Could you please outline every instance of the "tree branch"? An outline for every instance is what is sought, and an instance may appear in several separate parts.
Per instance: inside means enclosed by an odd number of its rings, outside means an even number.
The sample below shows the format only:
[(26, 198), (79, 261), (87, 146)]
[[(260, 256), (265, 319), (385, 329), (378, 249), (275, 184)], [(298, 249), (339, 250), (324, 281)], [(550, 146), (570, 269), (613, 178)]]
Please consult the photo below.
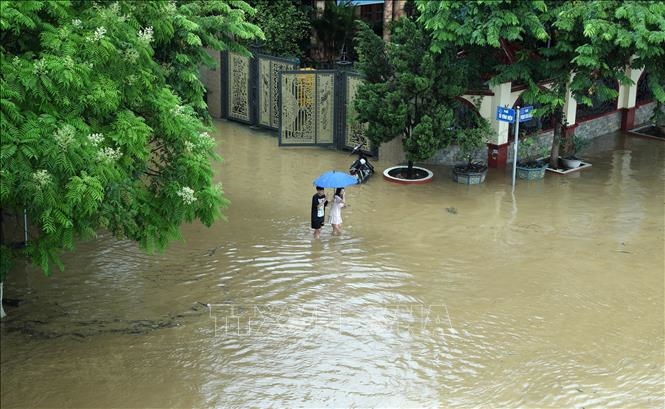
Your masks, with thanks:
[(146, 169), (148, 170), (143, 171), (144, 174), (149, 176), (153, 176), (156, 177), (161, 176), (161, 172), (156, 170), (150, 169)]
[(162, 143), (162, 144), (155, 146), (152, 150), (151, 148), (151, 153), (154, 153), (161, 150), (165, 147), (165, 143)]

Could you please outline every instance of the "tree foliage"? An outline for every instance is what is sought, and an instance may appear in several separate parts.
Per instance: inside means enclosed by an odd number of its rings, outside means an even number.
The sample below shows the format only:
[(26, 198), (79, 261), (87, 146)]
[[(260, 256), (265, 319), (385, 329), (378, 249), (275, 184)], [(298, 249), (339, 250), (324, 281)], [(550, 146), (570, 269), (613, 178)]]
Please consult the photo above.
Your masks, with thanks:
[(359, 23), (360, 29), (357, 38), (357, 47), (359, 54), (358, 68), (365, 76), (365, 80), (358, 90), (355, 100), (355, 108), (358, 114), (357, 120), (369, 124), (365, 134), (375, 145), (386, 142), (398, 137), (402, 138), (404, 149), (411, 168), (414, 162), (428, 159), (440, 148), (447, 145), (454, 135), (455, 109), (460, 103), (455, 99), (466, 89), (465, 67), (462, 60), (457, 59), (454, 50), (449, 47), (439, 53), (430, 52), (430, 35), (417, 23), (407, 18), (402, 18), (393, 26), (391, 42), (387, 44), (364, 23)]
[(485, 160), (476, 160), (480, 156), (484, 156), (483, 148), (490, 142), (490, 137), (495, 133), (487, 120), (474, 113), (469, 119), (473, 123), (463, 127), (457, 127), (455, 139), (459, 148), (457, 155), (458, 158), (463, 160), (464, 162), (459, 169), (463, 171), (473, 171), (474, 168), (486, 168)]
[(343, 52), (347, 53), (347, 58), (353, 55), (351, 48), (351, 43), (355, 33), (356, 15), (357, 6), (353, 4), (350, 0), (345, 0), (341, 2), (331, 1), (327, 1), (322, 14), (316, 17), (312, 22), (312, 27), (317, 38), (320, 49), (321, 58), (326, 62), (331, 64), (342, 57)]
[[(125, 1), (121, 2), (53, 1), (4, 1), (0, 2), (0, 134), (0, 207), (4, 213), (23, 214), (24, 208), (33, 227), (26, 247), (14, 250), (2, 242), (0, 255), (4, 261), (26, 256), (49, 274), (54, 263), (62, 267), (58, 257), (62, 249), (73, 250), (76, 239), (90, 237), (100, 229), (107, 229), (117, 237), (134, 240), (149, 251), (164, 248), (168, 242), (179, 237), (179, 225), (197, 219), (208, 226), (222, 215), (221, 211), (227, 204), (220, 184), (213, 184), (212, 160), (220, 159), (215, 151), (215, 141), (207, 132), (203, 88), (198, 77), (199, 65), (212, 64), (202, 47), (248, 52), (235, 39), (262, 37), (261, 29), (245, 21), (255, 10), (242, 1)], [(12, 264), (2, 262), (3, 277)]]
[(291, 57), (303, 57), (303, 43), (309, 42), (311, 25), (307, 15), (306, 8), (301, 5), (299, 1), (295, 2), (291, 0), (255, 0), (249, 2), (255, 7), (257, 12), (249, 21), (260, 27), (265, 34), (265, 50), (269, 53), (275, 55)]
[[(538, 116), (552, 115), (555, 121), (555, 130), (550, 159), (554, 167), (558, 154), (559, 140), (566, 122), (563, 111), (567, 91), (571, 91), (579, 103), (591, 104), (593, 94), (605, 101), (617, 97), (617, 92), (600, 79), (612, 79), (628, 85), (631, 81), (626, 74), (626, 68), (645, 68), (649, 73), (649, 86), (660, 107), (665, 101), (665, 3), (657, 1), (619, 0), (594, 0), (582, 2), (575, 0), (559, 0), (444, 2), (416, 1), (421, 14), (420, 21), (433, 32), (432, 50), (438, 52), (451, 45), (463, 48), (481, 47), (486, 51), (472, 55), (492, 62), (491, 56), (507, 41), (516, 44), (519, 48), (512, 62), (498, 62), (486, 69), (493, 75), (493, 83), (516, 82), (528, 87), (522, 96), (525, 102), (540, 104), (542, 108), (533, 113)], [(551, 85), (543, 86), (545, 80)]]

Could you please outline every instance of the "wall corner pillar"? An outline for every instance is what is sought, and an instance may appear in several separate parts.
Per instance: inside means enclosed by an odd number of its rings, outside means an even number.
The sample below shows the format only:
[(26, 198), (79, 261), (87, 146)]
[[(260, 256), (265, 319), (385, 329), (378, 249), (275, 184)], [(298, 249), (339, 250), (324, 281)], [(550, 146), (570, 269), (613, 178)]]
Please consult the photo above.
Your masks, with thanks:
[(489, 88), (493, 93), (491, 105), (489, 112), (491, 116), (487, 118), (496, 134), (495, 140), (487, 144), (488, 149), (487, 152), (488, 157), (487, 159), (488, 167), (501, 169), (506, 167), (508, 148), (508, 141), (509, 123), (497, 120), (495, 113), (498, 106), (507, 107), (512, 107), (512, 101), (511, 97), (512, 83), (508, 82), (494, 85)]

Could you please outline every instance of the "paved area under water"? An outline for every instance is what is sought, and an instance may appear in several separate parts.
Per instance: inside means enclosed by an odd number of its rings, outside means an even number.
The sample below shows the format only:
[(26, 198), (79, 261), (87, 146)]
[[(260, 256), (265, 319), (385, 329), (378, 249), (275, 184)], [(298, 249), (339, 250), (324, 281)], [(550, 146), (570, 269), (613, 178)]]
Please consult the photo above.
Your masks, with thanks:
[[(352, 159), (347, 153), (315, 148), (279, 148), (275, 137), (230, 122), (218, 122), (218, 150), (225, 159), (216, 172), (231, 201), (227, 220), (206, 228), (198, 224), (183, 226), (183, 238), (162, 254), (147, 256), (132, 243), (119, 241), (103, 233), (65, 256), (66, 271), (45, 279), (35, 267), (19, 266), (5, 282), (5, 297), (25, 300), (1, 322), (1, 408), (332, 407), (502, 407), (510, 408), (580, 407), (664, 407), (664, 263), (665, 143), (616, 133), (597, 139), (584, 157), (593, 167), (571, 175), (547, 174), (543, 181), (519, 182), (513, 196), (509, 172), (492, 170), (483, 186), (454, 185), (447, 167), (432, 166), (434, 182), (419, 186), (393, 185), (376, 175), (367, 184), (349, 188), (342, 236), (332, 236), (327, 225), (320, 240), (313, 240), (309, 224), (310, 182), (324, 170), (347, 169)], [(394, 165), (378, 161), (377, 170)]]

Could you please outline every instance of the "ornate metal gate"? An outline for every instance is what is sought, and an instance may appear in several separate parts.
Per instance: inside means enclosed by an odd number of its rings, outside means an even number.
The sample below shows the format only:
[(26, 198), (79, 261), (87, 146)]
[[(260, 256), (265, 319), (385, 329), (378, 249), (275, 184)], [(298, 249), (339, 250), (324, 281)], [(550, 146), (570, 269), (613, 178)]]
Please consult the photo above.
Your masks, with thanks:
[(278, 89), (278, 75), (280, 71), (297, 69), (299, 64), (298, 60), (282, 58), (259, 54), (252, 58), (229, 52), (222, 53), (223, 71), (222, 94), (227, 96), (222, 105), (226, 118), (254, 125), (259, 125), (276, 130), (279, 124)]
[(227, 118), (247, 123), (252, 123), (253, 119), (250, 108), (254, 103), (252, 96), (250, 84), (251, 66), (251, 58), (234, 53), (225, 53), (226, 77), (223, 82), (226, 86), (226, 99), (223, 105)]
[(279, 130), (279, 145), (333, 145), (335, 141), (335, 96), (335, 71), (311, 70), (301, 70), (299, 71), (286, 71), (280, 73), (280, 96), (281, 118)]
[(282, 58), (255, 53), (255, 57), (247, 57), (234, 53), (226, 52), (221, 55), (222, 65), (222, 113), (228, 119), (266, 128), (278, 130), (279, 145), (311, 145), (332, 146), (339, 149), (351, 149), (364, 141), (363, 151), (376, 154), (375, 149), (365, 139), (364, 134), (366, 126), (355, 121), (354, 99), (358, 88), (362, 81), (362, 76), (351, 71), (298, 69), (299, 60)]
[(342, 148), (351, 149), (358, 145), (363, 145), (362, 150), (368, 153), (376, 153), (375, 149), (365, 136), (365, 131), (368, 125), (364, 123), (359, 123), (356, 119), (356, 111), (354, 107), (355, 97), (359, 86), (362, 84), (363, 78), (360, 74), (352, 72), (344, 72), (344, 105), (345, 110), (344, 114), (345, 124), (343, 132), (344, 138)]
[(273, 129), (279, 129), (280, 111), (278, 103), (279, 99), (279, 74), (281, 71), (294, 70), (298, 70), (298, 61), (259, 54), (257, 57), (258, 62), (257, 67), (258, 84), (257, 88), (258, 99), (257, 104), (258, 110), (257, 121), (259, 125)]

